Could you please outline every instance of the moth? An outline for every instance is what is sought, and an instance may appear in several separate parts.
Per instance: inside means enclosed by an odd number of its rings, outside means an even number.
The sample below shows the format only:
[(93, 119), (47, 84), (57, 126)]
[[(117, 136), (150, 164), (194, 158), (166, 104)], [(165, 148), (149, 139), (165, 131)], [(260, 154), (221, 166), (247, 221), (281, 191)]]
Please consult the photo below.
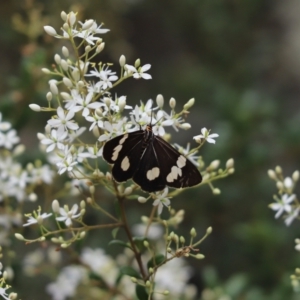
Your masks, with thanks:
[(202, 181), (202, 177), (196, 166), (167, 142), (159, 136), (155, 135), (152, 130), (152, 125), (148, 124), (144, 130), (141, 129), (134, 132), (124, 134), (116, 137), (106, 142), (103, 149), (103, 157), (109, 164), (113, 164), (112, 171), (112, 175), (117, 182), (124, 182), (131, 178), (137, 184), (146, 192), (154, 192), (162, 190), (167, 186), (174, 188), (183, 188), (195, 186)]

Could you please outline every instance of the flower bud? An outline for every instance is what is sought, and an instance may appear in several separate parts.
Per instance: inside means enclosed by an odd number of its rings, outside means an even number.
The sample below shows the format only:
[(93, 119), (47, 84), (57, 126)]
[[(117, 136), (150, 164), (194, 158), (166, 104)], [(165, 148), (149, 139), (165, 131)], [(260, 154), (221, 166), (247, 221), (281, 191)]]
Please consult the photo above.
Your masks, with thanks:
[(172, 97), (169, 101), (169, 105), (171, 109), (174, 109), (176, 105), (176, 100)]
[(60, 65), (61, 61), (61, 59), (60, 55), (56, 54), (55, 53), (54, 59), (57, 65)]
[(76, 19), (76, 14), (74, 12), (70, 12), (68, 15), (67, 21), (70, 26), (73, 27), (74, 23), (75, 25)]
[(278, 190), (282, 190), (284, 187), (283, 183), (281, 181), (277, 181), (276, 184), (276, 188), (277, 186)]
[(96, 53), (100, 53), (104, 48), (105, 47), (105, 43), (103, 41), (101, 44), (97, 46), (96, 51)]
[(275, 172), (278, 174), (282, 174), (282, 168), (280, 166), (276, 166), (275, 168)]
[(131, 188), (133, 187), (126, 187), (124, 191), (124, 195), (126, 196), (131, 194), (133, 189)]
[(52, 72), (50, 70), (46, 68), (43, 68), (41, 69), (44, 74), (49, 74)]
[(187, 110), (193, 106), (195, 102), (195, 100), (196, 99), (192, 98), (184, 105), (184, 110)]
[(139, 198), (138, 196), (138, 202), (142, 203), (146, 203), (147, 201), (148, 200), (144, 197), (140, 196)]
[(196, 237), (197, 233), (195, 229), (196, 228), (192, 228), (190, 232), (190, 234), (192, 237)]
[(56, 200), (56, 199), (52, 201), (52, 208), (53, 212), (58, 213), (59, 213), (60, 206), (58, 200)]
[(62, 20), (65, 22), (67, 19), (67, 14), (63, 11), (62, 10), (60, 17), (61, 15)]
[(91, 19), (86, 21), (85, 22), (82, 26), (82, 30), (86, 30), (90, 28), (94, 23), (94, 20)]
[(39, 105), (35, 104), (30, 104), (29, 106), (31, 110), (35, 111), (36, 112), (40, 112), (41, 111), (41, 107)]
[(208, 235), (212, 233), (212, 227), (208, 227), (206, 231), (207, 236)]
[(58, 90), (57, 85), (53, 82), (51, 82), (50, 85), (50, 91), (53, 93), (51, 94), (58, 95)]
[(19, 233), (15, 233), (15, 236), (18, 240), (23, 241), (25, 240), (23, 236), (24, 235), (22, 235)]
[(219, 195), (221, 192), (221, 190), (217, 188), (214, 188), (213, 191), (214, 196), (215, 195)]
[(91, 46), (89, 45), (88, 44), (85, 48), (85, 52), (87, 53), (91, 51)]
[(234, 165), (234, 160), (235, 159), (231, 158), (227, 160), (226, 164), (226, 168), (229, 169), (233, 167)]
[(66, 56), (66, 58), (69, 57), (69, 51), (67, 47), (63, 46), (62, 48), (62, 52), (65, 58)]
[(69, 88), (71, 88), (73, 85), (70, 79), (66, 77), (63, 78), (63, 83)]
[(68, 100), (71, 99), (71, 95), (70, 94), (65, 92), (61, 92), (60, 94), (61, 96), (64, 100)]
[(80, 70), (79, 72), (78, 68), (74, 68), (72, 72), (71, 73), (72, 76), (75, 81), (78, 82), (80, 79)]
[(51, 36), (57, 36), (57, 33), (55, 29), (51, 26), (44, 26), (44, 29), (47, 34)]
[(140, 63), (140, 59), (137, 59), (134, 64), (134, 67), (137, 68), (139, 67), (141, 62)]
[(119, 59), (119, 63), (121, 67), (124, 67), (126, 63), (126, 57), (123, 55), (121, 55)]
[(51, 101), (52, 99), (52, 93), (50, 92), (49, 91), (46, 95), (46, 97), (47, 101)]
[(220, 160), (215, 160), (211, 162), (209, 168), (210, 170), (214, 170), (218, 168), (220, 164)]
[(26, 149), (24, 145), (20, 144), (18, 145), (14, 148), (13, 153), (14, 156), (18, 156), (24, 153)]
[(297, 182), (299, 179), (299, 171), (294, 171), (292, 175), (292, 178), (294, 182)]
[(156, 98), (156, 102), (158, 106), (158, 107), (162, 109), (164, 104), (164, 99), (162, 95), (160, 93), (159, 96), (158, 94)]
[(284, 184), (285, 188), (290, 189), (292, 188), (294, 183), (293, 182), (291, 178), (290, 177), (286, 177), (284, 180)]
[(13, 292), (9, 294), (9, 299), (12, 300), (16, 300), (18, 296), (18, 294)]
[(228, 168), (228, 174), (232, 174), (236, 171), (235, 170), (234, 168), (230, 168), (229, 170)]
[(37, 200), (37, 195), (36, 194), (32, 192), (33, 193), (30, 193), (28, 197), (29, 201), (34, 202)]
[(199, 253), (195, 255), (195, 258), (198, 259), (203, 259), (206, 257), (202, 254)]
[(118, 100), (118, 104), (120, 112), (122, 112), (124, 109), (126, 105), (126, 96), (121, 96)]
[(69, 65), (66, 60), (62, 59), (61, 62), (61, 66), (64, 71), (68, 71), (69, 67)]
[(184, 123), (180, 125), (180, 129), (181, 128), (185, 130), (187, 130), (191, 128), (191, 125), (188, 123)]

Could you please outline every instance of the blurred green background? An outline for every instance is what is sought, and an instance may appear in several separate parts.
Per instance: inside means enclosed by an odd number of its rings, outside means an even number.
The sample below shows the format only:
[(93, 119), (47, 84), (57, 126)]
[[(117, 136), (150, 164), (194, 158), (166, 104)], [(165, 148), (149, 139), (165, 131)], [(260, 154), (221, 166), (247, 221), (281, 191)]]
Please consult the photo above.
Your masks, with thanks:
[[(214, 159), (221, 159), (223, 163), (232, 156), (235, 160), (235, 174), (215, 184), (223, 193), (214, 197), (208, 187), (188, 191), (175, 198), (171, 205), (186, 210), (186, 219), (181, 230), (186, 233), (193, 226), (202, 234), (208, 226), (213, 226), (213, 233), (200, 248), (206, 259), (192, 263), (196, 268), (195, 279), (200, 288), (221, 286), (225, 289), (237, 289), (232, 294), (234, 299), (300, 299), (300, 295), (294, 295), (288, 278), (300, 264), (300, 258), (294, 249), (294, 239), (299, 236), (297, 220), (288, 229), (281, 220), (275, 220), (273, 212), (267, 207), (276, 191), (275, 184), (267, 177), (267, 170), (280, 164), (288, 176), (298, 168), (300, 145), (299, 123), (300, 119), (299, 95), (300, 91), (300, 2), (296, 0), (277, 1), (273, 0), (112, 0), (18, 1), (1, 1), (0, 8), (0, 109), (5, 119), (12, 122), (27, 148), (27, 161), (33, 160), (38, 154), (36, 128), (41, 132), (49, 115), (33, 113), (27, 106), (31, 103), (45, 105), (49, 78), (41, 73), (41, 67), (50, 67), (55, 53), (61, 53), (62, 43), (45, 35), (43, 31), (43, 25), (51, 25), (59, 31), (61, 24), (60, 11), (79, 11), (79, 20), (94, 19), (99, 23), (103, 22), (111, 31), (103, 37), (107, 45), (101, 60), (117, 63), (122, 53), (131, 64), (139, 57), (143, 64), (150, 63), (153, 81), (128, 81), (118, 87), (118, 93), (127, 95), (128, 104), (135, 105), (140, 100), (155, 99), (157, 94), (163, 94), (167, 102), (173, 96), (177, 101), (179, 107), (192, 97), (196, 98), (196, 104), (187, 120), (194, 127), (188, 132), (172, 133), (174, 142), (185, 144), (205, 126), (220, 134), (215, 145), (207, 145), (200, 151), (207, 162)], [(14, 286), (22, 296), (24, 287), (21, 276), (17, 278)], [(140, 217), (139, 206), (133, 206), (132, 219)], [(106, 242), (98, 245), (106, 249)], [(29, 299), (39, 299), (37, 295)]]

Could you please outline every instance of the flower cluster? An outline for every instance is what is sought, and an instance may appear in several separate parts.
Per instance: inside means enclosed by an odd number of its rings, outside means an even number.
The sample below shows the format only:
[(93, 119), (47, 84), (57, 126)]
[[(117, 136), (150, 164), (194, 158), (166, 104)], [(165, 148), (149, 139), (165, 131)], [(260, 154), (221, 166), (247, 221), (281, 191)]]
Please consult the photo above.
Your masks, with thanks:
[[(155, 100), (151, 99), (134, 103), (124, 95), (118, 95), (111, 91), (126, 79), (147, 80), (152, 78), (149, 72), (151, 65), (141, 63), (140, 59), (136, 59), (134, 63), (129, 64), (124, 55), (120, 55), (119, 64), (120, 71), (116, 72), (112, 63), (99, 62), (95, 57), (101, 53), (105, 47), (102, 35), (110, 31), (92, 20), (78, 21), (75, 13), (62, 12), (61, 17), (64, 23), (59, 34), (52, 26), (44, 26), (46, 33), (55, 38), (65, 41), (60, 54), (55, 54), (54, 59), (55, 63), (52, 69), (42, 69), (44, 73), (55, 78), (49, 80), (49, 90), (46, 95), (47, 103), (44, 107), (31, 103), (30, 108), (34, 111), (51, 113), (44, 130), (37, 135), (50, 164), (57, 170), (58, 175), (67, 175), (71, 184), (84, 198), (79, 204), (74, 203), (62, 205), (57, 200), (53, 200), (51, 213), (43, 212), (41, 207), (26, 215), (27, 219), (23, 226), (37, 225), (40, 229), (40, 236), (32, 240), (26, 239), (19, 233), (15, 234), (17, 239), (29, 243), (38, 241), (43, 242), (48, 238), (63, 249), (84, 238), (89, 229), (114, 228), (113, 234), (115, 239), (119, 227), (124, 228), (128, 238), (128, 243), (114, 239), (114, 243), (130, 249), (130, 258), (125, 262), (130, 264), (134, 258), (138, 267), (127, 267), (116, 263), (101, 250), (84, 249), (80, 258), (83, 267), (70, 265), (64, 268), (55, 282), (47, 286), (47, 290), (55, 300), (74, 296), (78, 285), (87, 280), (87, 267), (107, 286), (102, 290), (119, 291), (112, 286), (119, 280), (120, 274), (132, 276), (131, 280), (151, 296), (155, 291), (155, 287), (174, 289), (173, 280), (183, 281), (173, 293), (168, 291), (161, 292), (164, 296), (171, 294), (169, 299), (181, 297), (190, 273), (188, 269), (182, 261), (176, 266), (177, 258), (184, 257), (205, 258), (196, 248), (211, 232), (211, 228), (198, 242), (192, 242), (196, 235), (195, 229), (191, 229), (189, 245), (185, 243), (185, 238), (169, 231), (169, 227), (175, 227), (183, 221), (184, 211), (173, 212), (170, 199), (182, 192), (182, 189), (171, 190), (167, 187), (161, 191), (142, 196), (139, 185), (131, 182), (120, 184), (116, 183), (102, 158), (104, 145), (114, 137), (127, 133), (138, 131), (151, 123), (153, 134), (170, 141), (169, 127), (176, 131), (190, 129), (191, 125), (185, 119), (195, 102), (194, 98), (187, 101), (181, 108), (173, 97), (167, 102), (162, 95), (157, 95)], [(194, 136), (196, 147), (173, 145), (183, 156), (179, 155), (176, 170), (181, 173), (186, 157), (200, 170), (203, 178), (201, 185), (205, 184), (209, 185), (214, 194), (220, 194), (220, 190), (211, 183), (218, 179), (226, 177), (234, 172), (234, 162), (232, 158), (227, 161), (224, 168), (220, 168), (220, 160), (215, 160), (206, 165), (202, 157), (198, 155), (198, 151), (206, 142), (214, 144), (218, 135), (203, 127), (200, 135)], [(125, 214), (124, 203), (127, 199), (137, 200), (142, 204), (151, 199), (153, 206), (150, 217), (142, 217), (145, 228), (142, 239), (135, 239)], [(116, 197), (121, 215), (116, 217), (104, 208), (99, 200), (99, 189), (104, 187)], [(109, 218), (110, 223), (91, 226), (85, 223), (84, 217), (87, 205)], [(150, 245), (150, 230), (156, 225), (165, 229), (164, 246)], [(170, 272), (179, 276), (164, 283), (164, 287), (155, 281), (163, 282), (163, 278), (172, 277), (165, 265), (172, 261), (175, 266)], [(33, 167), (29, 170), (34, 174), (38, 173), (40, 181), (50, 182), (53, 175), (50, 171), (49, 178), (42, 176), (42, 172)], [(161, 216), (164, 207), (168, 207), (169, 219), (162, 220)], [(146, 271), (144, 259), (151, 261), (152, 265)], [(56, 222), (56, 229), (47, 225), (51, 220)], [(10, 130), (4, 122), (3, 128)], [(176, 273), (176, 267), (182, 270)]]
[(299, 171), (294, 172), (291, 177), (284, 177), (282, 171), (281, 167), (277, 166), (274, 170), (269, 170), (268, 173), (269, 177), (276, 182), (276, 186), (278, 190), (278, 194), (274, 196), (275, 202), (270, 204), (269, 206), (272, 210), (276, 211), (275, 218), (278, 218), (283, 215), (285, 220), (285, 224), (288, 226), (298, 217), (300, 210), (300, 205), (296, 195), (294, 191), (296, 184), (299, 179)]
[[(111, 63), (94, 63), (92, 59), (103, 50), (105, 44), (99, 35), (109, 32), (90, 19), (83, 23), (76, 20), (76, 15), (72, 12), (68, 14), (62, 13), (61, 16), (64, 22), (61, 35), (57, 33), (55, 29), (49, 26), (45, 26), (45, 31), (50, 35), (56, 38), (70, 40), (72, 45), (76, 45), (76, 39), (83, 39), (86, 43), (85, 52), (80, 56), (73, 56), (69, 53), (78, 53), (78, 48), (69, 49), (65, 46), (62, 47), (62, 56), (57, 54), (54, 58), (56, 64), (53, 70), (43, 69), (46, 74), (55, 75), (58, 79), (49, 81), (50, 90), (46, 96), (50, 107), (41, 107), (36, 104), (30, 104), (31, 108), (36, 111), (49, 111), (54, 112), (52, 118), (48, 120), (45, 133), (39, 133), (38, 137), (42, 145), (44, 145), (52, 163), (56, 165), (59, 174), (68, 173), (70, 177), (80, 180), (88, 178), (97, 181), (101, 180), (105, 184), (112, 185), (111, 176), (96, 176), (104, 173), (99, 167), (99, 160), (102, 156), (104, 143), (114, 137), (125, 133), (135, 131), (148, 124), (153, 124), (153, 133), (162, 137), (166, 136), (166, 127), (172, 127), (177, 131), (181, 129), (187, 130), (192, 126), (183, 119), (196, 100), (190, 99), (179, 112), (175, 110), (177, 101), (172, 97), (169, 101), (169, 112), (164, 107), (164, 99), (162, 95), (156, 96), (156, 103), (151, 99), (136, 105), (127, 105), (127, 96), (112, 95), (111, 90), (127, 78), (142, 79), (151, 79), (151, 75), (145, 72), (150, 70), (151, 64), (142, 65), (138, 58), (133, 65), (126, 64), (126, 57), (122, 54), (119, 60), (120, 70), (120, 77), (111, 68)], [(193, 138), (199, 145), (191, 150), (189, 144), (186, 149), (176, 144), (175, 146), (197, 166), (201, 169), (205, 166), (201, 157), (195, 155), (205, 142), (214, 143), (219, 134), (212, 134), (206, 128), (202, 128), (201, 133)], [(220, 191), (212, 187), (211, 181), (230, 175), (234, 171), (232, 162), (229, 172), (221, 170), (213, 173), (211, 167), (203, 171), (204, 183), (209, 183), (216, 195)], [(162, 212), (162, 205), (168, 206), (170, 202), (167, 196), (169, 191), (167, 189), (152, 196), (155, 206), (158, 205), (158, 213)], [(123, 116), (124, 110), (127, 110), (127, 116)], [(86, 130), (91, 133), (88, 138)], [(88, 144), (82, 140), (89, 140)]]

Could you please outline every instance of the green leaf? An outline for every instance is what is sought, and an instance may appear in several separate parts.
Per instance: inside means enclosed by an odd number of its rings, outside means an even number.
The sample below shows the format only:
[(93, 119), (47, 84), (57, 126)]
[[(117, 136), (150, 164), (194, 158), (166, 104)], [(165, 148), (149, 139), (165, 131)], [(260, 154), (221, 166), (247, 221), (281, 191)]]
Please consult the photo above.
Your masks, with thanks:
[(113, 245), (118, 245), (124, 248), (128, 248), (132, 250), (131, 246), (128, 244), (120, 240), (114, 240), (110, 241), (108, 245), (110, 246)]
[(114, 228), (112, 231), (112, 235), (114, 239), (115, 239), (120, 228), (121, 227), (116, 227), (118, 228)]
[(132, 267), (124, 266), (125, 267), (121, 267), (120, 272), (125, 275), (129, 275), (128, 276), (136, 278), (141, 279), (141, 277), (139, 273), (134, 269)]
[(136, 285), (136, 296), (137, 296), (139, 300), (148, 300), (148, 296), (149, 297), (145, 287), (140, 285)]
[(165, 260), (165, 256), (161, 254), (156, 255), (154, 258), (152, 258), (150, 259), (147, 264), (148, 269), (151, 268), (152, 268), (160, 264)]

